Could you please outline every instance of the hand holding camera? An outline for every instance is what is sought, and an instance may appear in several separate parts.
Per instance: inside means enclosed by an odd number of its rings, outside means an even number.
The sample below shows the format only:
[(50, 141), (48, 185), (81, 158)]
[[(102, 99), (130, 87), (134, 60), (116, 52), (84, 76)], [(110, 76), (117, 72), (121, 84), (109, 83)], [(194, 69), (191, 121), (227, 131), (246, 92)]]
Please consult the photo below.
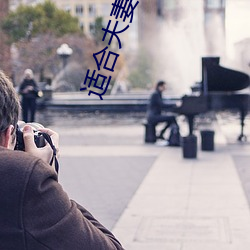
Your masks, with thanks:
[[(30, 126), (34, 133), (34, 140), (36, 147), (40, 148), (45, 146), (46, 144), (45, 140), (41, 132), (38, 131), (38, 129), (44, 128), (41, 124), (35, 123), (29, 123), (27, 124), (23, 122), (19, 122), (16, 132), (16, 143), (15, 150), (26, 151), (25, 149), (25, 145), (23, 136), (23, 132), (24, 128), (26, 125)], [(24, 130), (28, 129), (29, 131), (29, 128), (27, 128)]]
[(15, 150), (21, 150), (40, 158), (46, 162), (50, 164), (52, 163), (53, 157), (55, 157), (57, 152), (58, 152), (58, 147), (59, 137), (57, 133), (49, 129), (45, 128), (40, 124), (36, 123), (31, 123), (27, 124), (23, 123), (19, 123), (19, 125), (16, 132), (16, 143)]

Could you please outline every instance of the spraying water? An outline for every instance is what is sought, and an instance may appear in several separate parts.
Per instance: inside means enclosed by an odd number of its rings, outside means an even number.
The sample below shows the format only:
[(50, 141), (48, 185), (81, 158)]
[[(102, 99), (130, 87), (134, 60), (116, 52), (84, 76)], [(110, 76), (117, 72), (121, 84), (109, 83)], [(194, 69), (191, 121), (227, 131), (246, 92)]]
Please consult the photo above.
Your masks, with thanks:
[[(192, 85), (196, 82), (201, 80), (201, 57), (208, 56), (216, 56), (221, 57), (220, 64), (230, 68), (242, 69), (242, 65), (235, 65), (236, 61), (240, 61), (230, 57), (228, 47), (232, 48), (232, 41), (233, 29), (226, 24), (234, 22), (235, 15), (232, 14), (236, 3), (238, 14), (247, 12), (243, 7), (247, 5), (247, 0), (240, 0), (241, 4), (244, 2), (246, 4), (240, 5), (236, 0), (228, 0), (226, 7), (220, 1), (216, 1), (223, 5), (219, 7), (211, 2), (205, 1), (208, 4), (204, 5), (204, 1), (191, 0), (180, 0), (178, 1), (165, 1), (164, 10), (161, 9), (161, 16), (158, 16), (155, 22), (151, 21), (148, 13), (144, 13), (146, 19), (150, 20), (151, 24), (147, 26), (147, 41), (145, 42), (149, 52), (152, 56), (152, 63), (153, 79), (156, 81), (160, 79), (164, 79), (168, 82), (170, 94), (188, 94)], [(234, 41), (241, 39), (235, 37)], [(245, 29), (245, 35), (249, 32)], [(243, 51), (242, 56), (247, 51)]]

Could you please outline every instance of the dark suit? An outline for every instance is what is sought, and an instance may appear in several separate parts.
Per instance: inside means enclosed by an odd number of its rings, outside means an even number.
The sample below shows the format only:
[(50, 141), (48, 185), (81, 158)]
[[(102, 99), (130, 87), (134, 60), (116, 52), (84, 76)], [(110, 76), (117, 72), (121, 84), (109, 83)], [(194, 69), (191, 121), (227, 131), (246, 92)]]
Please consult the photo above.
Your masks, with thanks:
[(0, 215), (0, 250), (46, 250), (50, 249), (55, 250), (88, 250), (123, 249), (120, 244), (111, 233), (96, 220), (93, 217), (88, 211), (75, 202), (70, 200), (57, 181), (57, 175), (52, 167), (35, 157), (31, 156), (24, 152), (10, 150), (0, 147)]
[(177, 124), (176, 121), (175, 116), (171, 115), (162, 115), (162, 111), (164, 108), (168, 108), (169, 106), (165, 104), (164, 103), (162, 99), (162, 93), (158, 90), (156, 90), (151, 96), (148, 104), (147, 111), (147, 119), (148, 123), (151, 123), (157, 125), (157, 124), (162, 122), (166, 122), (166, 126), (164, 128), (160, 133), (159, 137), (163, 137), (164, 134), (167, 129), (168, 128), (172, 125), (170, 124)]

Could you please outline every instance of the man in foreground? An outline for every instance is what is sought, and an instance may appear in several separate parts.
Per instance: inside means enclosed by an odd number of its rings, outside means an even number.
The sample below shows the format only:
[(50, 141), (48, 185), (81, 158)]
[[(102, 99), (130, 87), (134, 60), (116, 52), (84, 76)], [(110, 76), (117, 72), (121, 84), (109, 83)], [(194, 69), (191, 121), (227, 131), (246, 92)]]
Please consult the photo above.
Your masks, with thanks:
[[(58, 182), (56, 171), (48, 164), (51, 160), (52, 156), (52, 151), (49, 145), (39, 148), (35, 146), (33, 130), (29, 125), (24, 126), (23, 135), (25, 147), (25, 152), (13, 150), (16, 143), (16, 130), (20, 107), (19, 101), (12, 84), (6, 76), (0, 70), (0, 175), (1, 179), (0, 184), (0, 249), (7, 250), (43, 250), (47, 249), (58, 250), (112, 250), (123, 249), (121, 245), (115, 237), (103, 226), (84, 208), (75, 202), (70, 200)], [(41, 129), (41, 131), (48, 134), (51, 138), (55, 147), (58, 149), (58, 134), (51, 130), (47, 129)]]

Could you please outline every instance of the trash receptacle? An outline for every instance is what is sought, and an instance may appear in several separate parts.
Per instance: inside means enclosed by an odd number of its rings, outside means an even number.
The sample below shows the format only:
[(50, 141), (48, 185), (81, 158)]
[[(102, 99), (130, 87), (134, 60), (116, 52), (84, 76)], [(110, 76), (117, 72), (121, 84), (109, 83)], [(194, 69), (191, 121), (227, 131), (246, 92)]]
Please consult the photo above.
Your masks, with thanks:
[(201, 134), (201, 149), (204, 151), (214, 151), (214, 133), (215, 135), (214, 131), (210, 130), (204, 130), (200, 132)]
[(182, 143), (183, 157), (186, 158), (196, 158), (197, 156), (197, 137), (194, 135), (190, 135), (186, 137), (182, 137)]

